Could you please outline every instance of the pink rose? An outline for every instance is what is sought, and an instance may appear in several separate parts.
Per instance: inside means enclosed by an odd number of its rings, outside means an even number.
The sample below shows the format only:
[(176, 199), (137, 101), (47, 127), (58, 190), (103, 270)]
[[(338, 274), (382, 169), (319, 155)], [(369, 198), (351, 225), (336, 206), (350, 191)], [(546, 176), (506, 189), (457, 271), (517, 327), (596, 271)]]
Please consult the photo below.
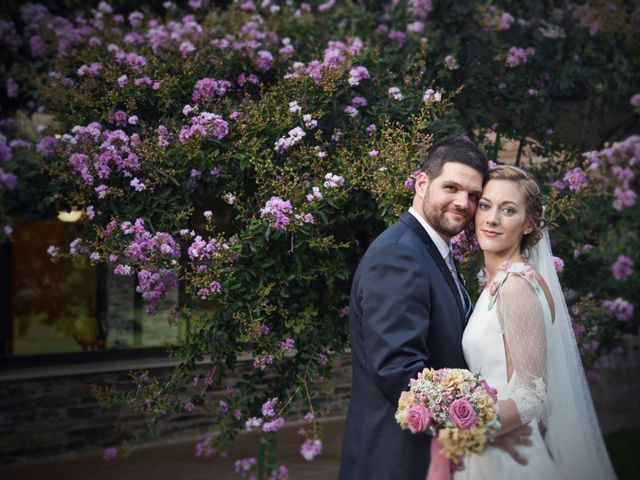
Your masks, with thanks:
[(466, 398), (461, 398), (453, 401), (449, 408), (449, 416), (450, 418), (456, 426), (462, 429), (467, 429), (473, 427), (477, 422), (477, 415), (472, 406)]
[(407, 413), (407, 419), (409, 428), (412, 433), (418, 433), (426, 431), (432, 423), (432, 415), (429, 409), (423, 405), (419, 404), (415, 404), (410, 407)]
[(485, 391), (494, 402), (497, 402), (497, 390), (493, 388), (488, 384), (486, 380), (482, 380), (482, 385)]

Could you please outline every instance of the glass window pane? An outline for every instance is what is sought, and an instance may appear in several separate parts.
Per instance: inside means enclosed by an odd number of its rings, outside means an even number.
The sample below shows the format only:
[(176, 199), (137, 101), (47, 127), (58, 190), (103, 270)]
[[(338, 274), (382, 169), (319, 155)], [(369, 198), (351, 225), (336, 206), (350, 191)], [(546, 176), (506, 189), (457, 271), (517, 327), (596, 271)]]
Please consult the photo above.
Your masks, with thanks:
[(82, 352), (164, 346), (175, 343), (180, 334), (178, 328), (170, 323), (167, 311), (178, 306), (178, 289), (170, 290), (158, 314), (152, 315), (145, 313), (143, 300), (136, 291), (136, 276), (126, 277), (113, 274), (114, 265), (77, 266), (68, 260), (51, 261), (47, 251), (49, 244), (67, 249), (70, 242), (79, 235), (79, 224), (50, 220), (31, 223), (16, 227), (10, 251), (10, 304), (10, 334), (8, 354), (14, 356), (41, 354)]

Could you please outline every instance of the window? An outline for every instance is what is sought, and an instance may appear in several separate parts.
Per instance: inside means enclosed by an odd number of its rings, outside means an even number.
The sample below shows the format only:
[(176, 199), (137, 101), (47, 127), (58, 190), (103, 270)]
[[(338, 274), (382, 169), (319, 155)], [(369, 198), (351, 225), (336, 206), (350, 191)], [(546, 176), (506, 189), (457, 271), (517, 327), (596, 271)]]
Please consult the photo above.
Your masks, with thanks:
[[(106, 265), (78, 267), (68, 260), (51, 261), (47, 248), (52, 245), (68, 248), (69, 243), (78, 236), (81, 227), (74, 223), (67, 223), (57, 220), (29, 222), (15, 228), (12, 243), (3, 245), (0, 255), (0, 322), (3, 360), (28, 357), (87, 352), (102, 352), (161, 347), (174, 343), (183, 333), (170, 323), (164, 308), (155, 316), (144, 313), (144, 301), (136, 291), (136, 277), (116, 276), (113, 272), (113, 265)], [(164, 306), (178, 306), (179, 294), (177, 289), (168, 293)]]

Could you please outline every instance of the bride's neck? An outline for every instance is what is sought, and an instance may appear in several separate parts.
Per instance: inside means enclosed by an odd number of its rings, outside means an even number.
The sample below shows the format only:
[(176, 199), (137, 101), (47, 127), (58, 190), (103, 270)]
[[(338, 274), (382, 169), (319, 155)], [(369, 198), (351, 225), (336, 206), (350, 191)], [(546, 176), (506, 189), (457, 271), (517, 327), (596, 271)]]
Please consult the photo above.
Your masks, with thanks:
[(512, 250), (499, 252), (491, 252), (483, 251), (486, 278), (488, 283), (491, 283), (496, 274), (499, 267), (506, 261), (510, 260), (515, 263), (521, 262), (525, 262), (524, 258), (518, 247), (516, 250)]

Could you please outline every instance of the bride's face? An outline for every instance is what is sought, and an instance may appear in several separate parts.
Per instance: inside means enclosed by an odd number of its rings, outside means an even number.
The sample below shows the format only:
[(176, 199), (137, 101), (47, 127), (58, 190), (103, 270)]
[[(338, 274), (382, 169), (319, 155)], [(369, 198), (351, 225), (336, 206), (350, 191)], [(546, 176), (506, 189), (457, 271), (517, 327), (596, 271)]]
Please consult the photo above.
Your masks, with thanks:
[(490, 180), (484, 187), (475, 216), (476, 235), (481, 249), (486, 252), (508, 255), (519, 250), (522, 236), (532, 230), (531, 221), (527, 219), (526, 210), (526, 196), (517, 182), (506, 180)]

